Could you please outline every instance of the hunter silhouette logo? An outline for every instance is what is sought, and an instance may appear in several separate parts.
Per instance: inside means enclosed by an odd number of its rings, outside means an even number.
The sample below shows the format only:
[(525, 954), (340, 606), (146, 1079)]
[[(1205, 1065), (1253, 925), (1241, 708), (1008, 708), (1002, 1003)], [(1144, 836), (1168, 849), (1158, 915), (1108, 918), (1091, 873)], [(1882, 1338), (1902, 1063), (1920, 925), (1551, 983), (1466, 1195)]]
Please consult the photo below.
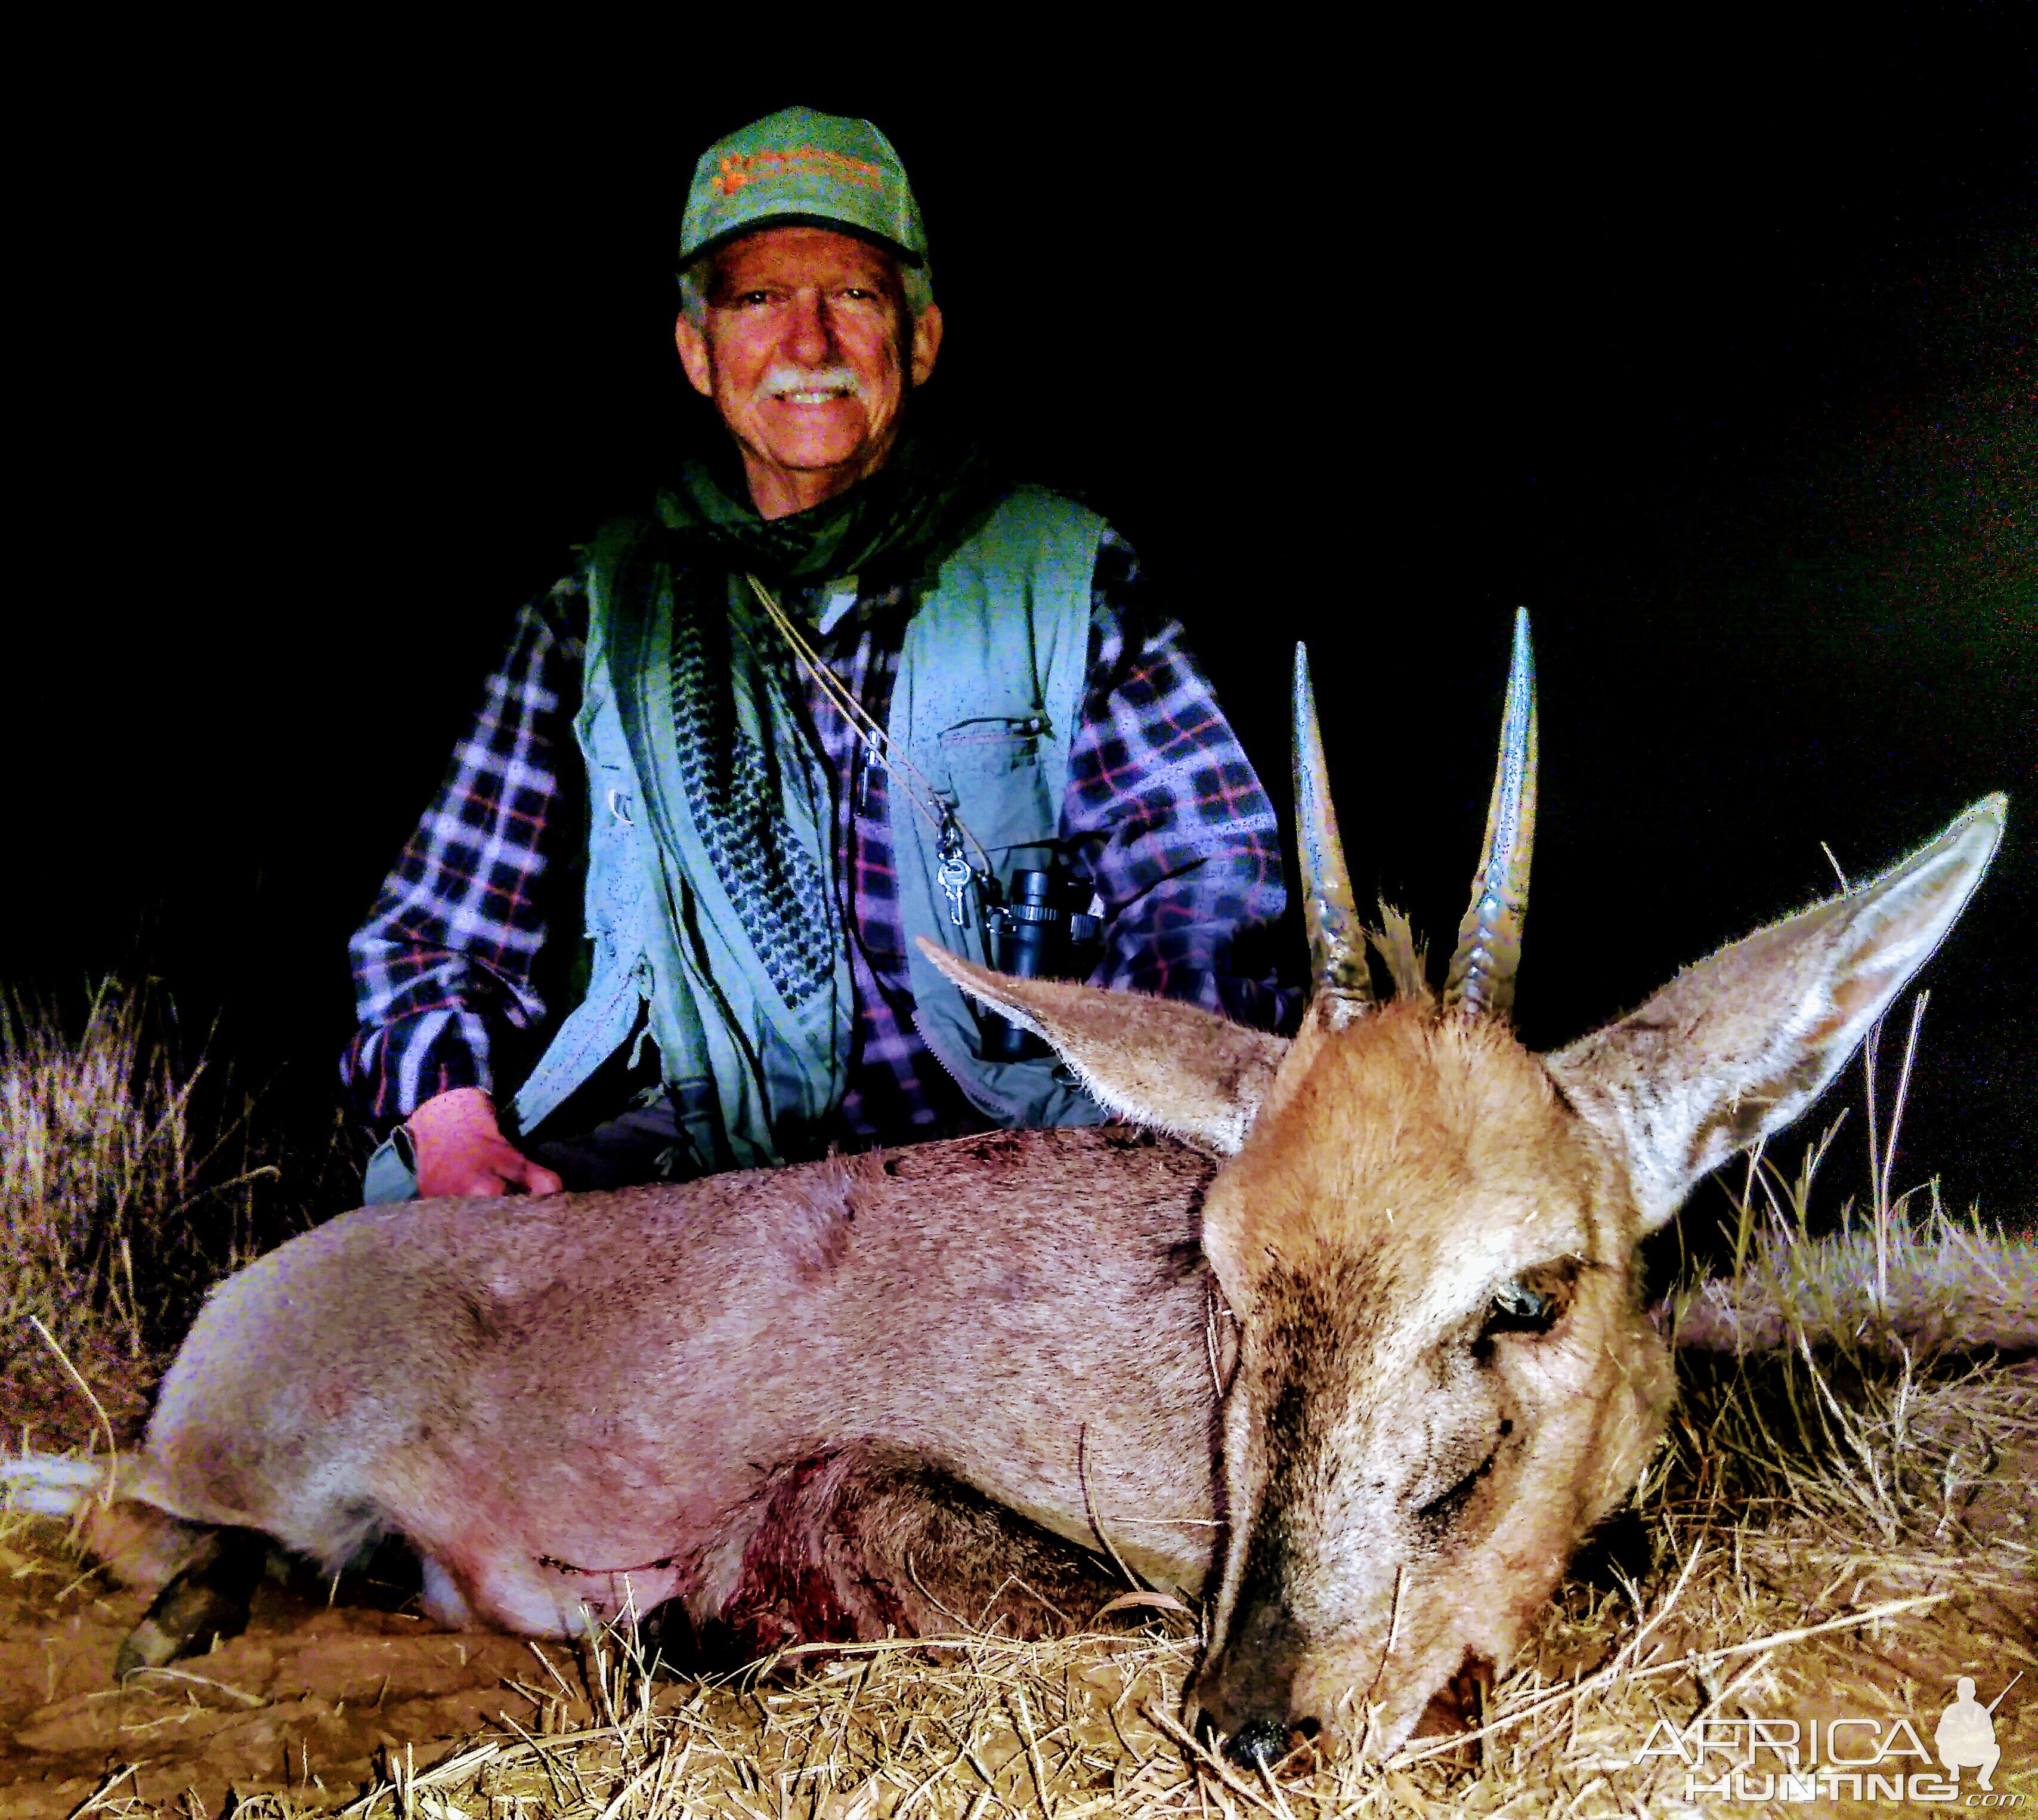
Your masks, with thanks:
[(2021, 1670), (1988, 1706), (1983, 1707), (1975, 1698), (1976, 1685), (1972, 1678), (1960, 1677), (1957, 1686), (1957, 1698), (1941, 1716), (1933, 1738), (1941, 1764), (1957, 1784), (1964, 1769), (1979, 1769), (1979, 1788), (1984, 1792), (1992, 1790), (1991, 1776), (2001, 1755), (1994, 1735), (1994, 1712), (2023, 1674)]

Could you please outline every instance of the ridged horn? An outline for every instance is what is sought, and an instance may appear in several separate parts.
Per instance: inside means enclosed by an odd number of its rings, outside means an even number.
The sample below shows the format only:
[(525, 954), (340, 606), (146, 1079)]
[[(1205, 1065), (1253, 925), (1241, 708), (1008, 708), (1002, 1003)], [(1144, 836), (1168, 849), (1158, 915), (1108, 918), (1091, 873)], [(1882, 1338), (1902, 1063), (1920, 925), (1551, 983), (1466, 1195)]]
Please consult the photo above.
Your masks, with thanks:
[(1445, 1007), (1466, 1017), (1508, 1014), (1512, 1007), (1526, 904), (1536, 810), (1537, 741), (1534, 672), (1527, 610), (1521, 608), (1516, 615), (1510, 673), (1504, 710), (1500, 752), (1480, 861), (1448, 974), (1445, 997)]
[(1304, 909), (1310, 952), (1313, 999), (1327, 1000), (1348, 1016), (1362, 1014), (1375, 1005), (1364, 929), (1357, 910), (1328, 789), (1327, 770), (1305, 649), (1297, 644), (1294, 682), (1294, 778)]

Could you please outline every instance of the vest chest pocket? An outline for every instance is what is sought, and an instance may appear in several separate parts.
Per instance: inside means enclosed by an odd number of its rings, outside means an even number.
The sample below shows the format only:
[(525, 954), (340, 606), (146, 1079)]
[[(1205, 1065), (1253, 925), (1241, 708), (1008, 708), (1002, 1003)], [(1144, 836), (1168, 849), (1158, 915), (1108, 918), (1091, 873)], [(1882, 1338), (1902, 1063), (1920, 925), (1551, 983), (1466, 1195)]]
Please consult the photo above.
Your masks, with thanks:
[(994, 855), (999, 849), (1051, 842), (1059, 832), (1059, 804), (1051, 782), (1047, 760), (1054, 736), (1045, 715), (984, 718), (959, 722), (940, 734), (941, 768), (963, 824)]
[(635, 771), (629, 763), (612, 713), (606, 725), (591, 726), (581, 736), (588, 765), (589, 794), (586, 836), (584, 933), (593, 949), (587, 958), (597, 982), (620, 965), (634, 962), (642, 949), (646, 885), (644, 844), (648, 836)]

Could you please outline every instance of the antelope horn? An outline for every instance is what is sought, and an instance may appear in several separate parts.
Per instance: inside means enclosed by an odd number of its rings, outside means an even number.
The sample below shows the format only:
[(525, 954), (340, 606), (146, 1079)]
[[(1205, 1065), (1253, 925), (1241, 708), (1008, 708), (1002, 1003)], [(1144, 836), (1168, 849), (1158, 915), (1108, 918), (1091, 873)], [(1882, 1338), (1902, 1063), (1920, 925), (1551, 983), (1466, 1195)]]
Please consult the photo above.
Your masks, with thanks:
[(1507, 1014), (1512, 1007), (1526, 903), (1536, 810), (1537, 737), (1533, 664), (1526, 609), (1516, 615), (1510, 673), (1504, 711), (1501, 748), (1479, 865), (1447, 978), (1445, 1006), (1465, 1017)]
[(1304, 908), (1311, 956), (1313, 1000), (1329, 1002), (1340, 1021), (1371, 1010), (1375, 1003), (1363, 927), (1358, 913), (1331, 800), (1319, 724), (1304, 645), (1297, 644), (1294, 685), (1294, 777)]

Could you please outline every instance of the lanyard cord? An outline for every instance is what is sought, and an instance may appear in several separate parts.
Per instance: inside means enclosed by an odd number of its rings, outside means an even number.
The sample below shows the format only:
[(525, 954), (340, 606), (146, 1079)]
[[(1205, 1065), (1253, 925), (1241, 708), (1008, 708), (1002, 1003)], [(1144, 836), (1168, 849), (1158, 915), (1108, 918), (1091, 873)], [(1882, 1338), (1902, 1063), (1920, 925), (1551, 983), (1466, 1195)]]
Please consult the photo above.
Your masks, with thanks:
[[(975, 872), (987, 904), (993, 900), (997, 882), (988, 852), (920, 770), (896, 744), (844, 683), (821, 659), (775, 596), (753, 573), (744, 578), (769, 620), (787, 643), (797, 661), (828, 701), (859, 735), (869, 756), (886, 767), (904, 786), (907, 799), (936, 832), (943, 862), (944, 884), (960, 924), (960, 899), (947, 874), (955, 864)], [(960, 855), (964, 841), (974, 849), (981, 865), (971, 869)]]

